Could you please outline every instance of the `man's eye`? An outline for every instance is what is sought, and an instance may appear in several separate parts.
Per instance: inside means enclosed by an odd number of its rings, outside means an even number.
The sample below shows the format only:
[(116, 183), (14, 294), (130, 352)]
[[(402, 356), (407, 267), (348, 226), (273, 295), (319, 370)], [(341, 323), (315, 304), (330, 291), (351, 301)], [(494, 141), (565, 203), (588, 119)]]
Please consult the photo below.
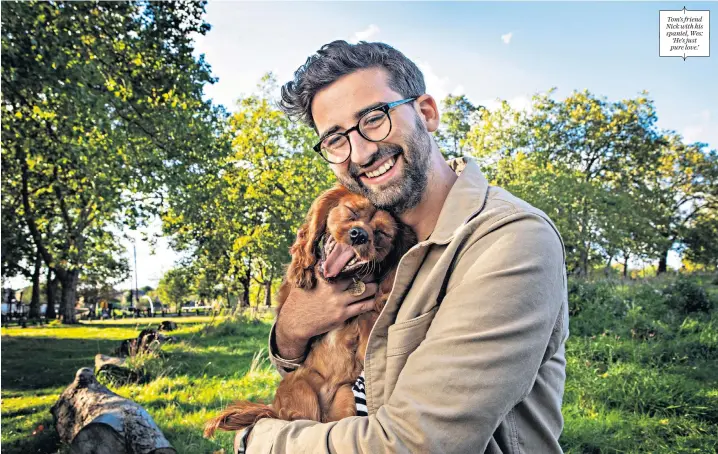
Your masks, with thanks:
[(364, 126), (372, 127), (380, 125), (386, 117), (383, 113), (381, 113), (377, 114), (369, 115), (364, 121)]
[(325, 147), (334, 148), (339, 146), (343, 143), (344, 139), (344, 137), (339, 135), (335, 135), (325, 139), (324, 144)]

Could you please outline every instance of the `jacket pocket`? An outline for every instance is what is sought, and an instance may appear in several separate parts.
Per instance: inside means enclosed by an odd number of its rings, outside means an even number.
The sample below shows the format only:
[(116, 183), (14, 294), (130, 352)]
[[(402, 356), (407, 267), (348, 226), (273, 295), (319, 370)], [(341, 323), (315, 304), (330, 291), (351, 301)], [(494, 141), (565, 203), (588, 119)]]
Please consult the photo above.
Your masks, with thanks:
[(423, 341), (430, 325), (439, 307), (435, 305), (430, 311), (415, 318), (389, 326), (388, 330), (387, 345), (387, 357), (403, 355), (412, 351)]
[(417, 317), (388, 327), (386, 368), (384, 378), (384, 393), (385, 403), (390, 398), (401, 373), (407, 361), (408, 357), (421, 343), (425, 338), (431, 323), (434, 318), (439, 306), (436, 306), (428, 312)]

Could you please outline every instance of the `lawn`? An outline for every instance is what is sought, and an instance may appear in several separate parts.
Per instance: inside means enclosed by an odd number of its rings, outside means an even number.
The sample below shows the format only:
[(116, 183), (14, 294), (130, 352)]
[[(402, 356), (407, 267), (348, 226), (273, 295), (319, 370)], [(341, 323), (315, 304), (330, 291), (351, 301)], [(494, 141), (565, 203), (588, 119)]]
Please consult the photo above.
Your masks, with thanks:
[[(180, 341), (174, 345), (165, 344), (162, 350), (168, 354), (150, 368), (159, 376), (146, 385), (111, 387), (114, 391), (137, 402), (147, 409), (178, 453), (211, 453), (222, 448), (231, 454), (232, 436), (222, 432), (212, 441), (202, 438), (202, 425), (229, 402), (237, 398), (268, 399), (279, 378), (266, 360), (253, 362), (254, 355), (266, 346), (270, 325), (268, 320), (252, 323), (217, 320), (208, 332), (202, 333), (210, 317), (170, 318), (179, 324), (179, 329), (173, 333)], [(2, 328), (2, 453), (49, 453), (57, 451), (58, 439), (52, 427), (52, 417), (49, 410), (64, 388), (73, 380), (75, 372), (83, 366), (92, 367), (96, 353), (110, 354), (120, 340), (134, 337), (144, 328), (165, 319), (131, 319), (84, 323), (76, 327)], [(39, 424), (48, 429), (33, 435)]]
[[(674, 283), (665, 279), (648, 283), (627, 285), (620, 282), (571, 282), (571, 335), (567, 350), (567, 380), (564, 404), (565, 427), (561, 440), (566, 453), (709, 453), (718, 449), (718, 320), (717, 287), (706, 280)], [(221, 433), (214, 441), (202, 438), (202, 424), (235, 398), (269, 399), (279, 378), (266, 361), (252, 361), (266, 345), (270, 319), (255, 323), (227, 320), (216, 322), (211, 330), (205, 328), (208, 318), (174, 318), (180, 324), (178, 344), (163, 346), (166, 356), (150, 367), (159, 376), (146, 385), (121, 386), (112, 390), (145, 406), (179, 453), (212, 453), (222, 448), (231, 453), (231, 434)], [(92, 365), (95, 353), (110, 353), (121, 339), (133, 337), (150, 323), (160, 319), (130, 320), (88, 323), (75, 327), (10, 328), (2, 330), (2, 453), (56, 452), (58, 444), (49, 410), (61, 391), (71, 382), (78, 367)], [(39, 424), (46, 429), (33, 435)]]

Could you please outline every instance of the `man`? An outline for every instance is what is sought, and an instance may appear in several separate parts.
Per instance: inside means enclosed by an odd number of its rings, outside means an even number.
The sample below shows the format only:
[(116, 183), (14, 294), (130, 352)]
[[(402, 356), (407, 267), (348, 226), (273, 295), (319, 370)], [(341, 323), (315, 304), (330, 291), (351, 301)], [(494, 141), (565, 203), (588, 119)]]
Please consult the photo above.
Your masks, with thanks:
[[(516, 453), (561, 453), (558, 441), (563, 425), (561, 407), (565, 378), (564, 344), (568, 334), (566, 278), (563, 243), (554, 225), (544, 213), (500, 188), (489, 186), (475, 161), (466, 158), (445, 162), (431, 135), (440, 125), (436, 101), (426, 93), (421, 71), (400, 52), (382, 43), (349, 44), (340, 40), (325, 46), (295, 73), (295, 79), (282, 88), (282, 106), (288, 114), (298, 116), (318, 131), (318, 150), (342, 184), (395, 214), (415, 231), (420, 242), (401, 259), (393, 291), (370, 336), (365, 358), (366, 415), (331, 422), (262, 420), (236, 437), (236, 448), (252, 453), (382, 453), (387, 452)], [(313, 290), (293, 289), (269, 337), (272, 360), (283, 375), (300, 365), (309, 339), (342, 324), (346, 319), (370, 309), (376, 284), (369, 283), (363, 296), (353, 297), (346, 292), (349, 282), (327, 283), (321, 280)]]

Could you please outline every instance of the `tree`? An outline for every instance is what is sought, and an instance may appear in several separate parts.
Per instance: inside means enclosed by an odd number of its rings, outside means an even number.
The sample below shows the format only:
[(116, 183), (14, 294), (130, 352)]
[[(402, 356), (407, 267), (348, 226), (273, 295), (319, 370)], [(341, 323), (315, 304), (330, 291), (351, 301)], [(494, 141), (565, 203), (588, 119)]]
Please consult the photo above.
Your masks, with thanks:
[(94, 309), (101, 300), (110, 300), (117, 294), (113, 287), (129, 277), (130, 271), (128, 260), (122, 256), (125, 250), (108, 231), (100, 236), (93, 237), (88, 245), (91, 249), (86, 262), (79, 277), (78, 286), (78, 293), (86, 305)]
[(3, 175), (3, 190), (19, 197), (19, 213), (42, 259), (61, 284), (61, 308), (64, 322), (73, 323), (76, 292), (80, 274), (92, 256), (90, 244), (111, 227), (138, 226), (157, 211), (167, 193), (194, 180), (222, 150), (215, 141), (222, 111), (202, 99), (202, 86), (213, 81), (204, 59), (193, 57), (192, 35), (206, 33), (208, 26), (201, 20), (205, 3), (145, 2), (2, 2), (2, 124), (3, 170), (10, 169), (12, 173)]
[(213, 276), (213, 284), (222, 284), (227, 292), (241, 292), (241, 305), (249, 305), (252, 279), (269, 289), (273, 281), (283, 274), (283, 266), (290, 261), (289, 248), (296, 238), (296, 233), (313, 199), (333, 182), (333, 176), (328, 167), (310, 147), (317, 136), (304, 125), (292, 123), (275, 105), (271, 98), (267, 97), (274, 79), (269, 73), (263, 79), (259, 87), (259, 94), (239, 100), (237, 112), (230, 118), (228, 131), (233, 153), (227, 157), (214, 177), (207, 175), (201, 185), (185, 188), (171, 197), (170, 208), (163, 216), (164, 232), (173, 237), (173, 248), (192, 252), (193, 264), (198, 276), (205, 274)]
[(465, 95), (452, 96), (450, 93), (442, 102), (441, 125), (436, 134), (440, 148), (447, 159), (458, 157), (464, 155), (467, 136), (472, 126), (477, 120), (476, 116), (483, 108), (472, 104)]
[(621, 253), (625, 259), (634, 254), (650, 255), (655, 238), (646, 218), (638, 215), (651, 212), (652, 207), (643, 201), (648, 190), (642, 176), (646, 170), (657, 163), (663, 141), (655, 126), (656, 116), (651, 101), (644, 95), (632, 99), (612, 102), (599, 98), (587, 91), (575, 92), (562, 101), (553, 100), (550, 91), (546, 94), (534, 96), (531, 111), (517, 111), (504, 102), (495, 110), (482, 116), (481, 120), (472, 128), (467, 141), (493, 183), (503, 187), (549, 214), (556, 223), (565, 241), (569, 271), (585, 276), (594, 265)]
[(710, 269), (715, 270), (718, 266), (718, 219), (717, 210), (706, 210), (696, 217), (690, 228), (686, 231), (683, 239), (684, 245), (684, 257), (694, 264), (698, 264)]
[[(703, 235), (710, 230), (711, 214), (718, 210), (718, 154), (715, 150), (707, 150), (704, 143), (684, 144), (681, 137), (675, 134), (666, 134), (658, 165), (647, 170), (644, 177), (650, 190), (648, 196), (657, 208), (657, 213), (651, 220), (651, 226), (660, 236), (660, 247), (658, 273), (666, 272), (668, 252), (678, 243), (689, 241), (700, 250)], [(695, 230), (691, 227), (697, 222), (707, 222)], [(697, 252), (696, 248), (690, 251)]]
[(190, 287), (188, 283), (190, 277), (186, 271), (181, 268), (173, 268), (166, 272), (160, 281), (157, 290), (159, 296), (162, 303), (168, 306), (173, 305), (178, 313), (182, 304), (185, 302), (190, 292)]

